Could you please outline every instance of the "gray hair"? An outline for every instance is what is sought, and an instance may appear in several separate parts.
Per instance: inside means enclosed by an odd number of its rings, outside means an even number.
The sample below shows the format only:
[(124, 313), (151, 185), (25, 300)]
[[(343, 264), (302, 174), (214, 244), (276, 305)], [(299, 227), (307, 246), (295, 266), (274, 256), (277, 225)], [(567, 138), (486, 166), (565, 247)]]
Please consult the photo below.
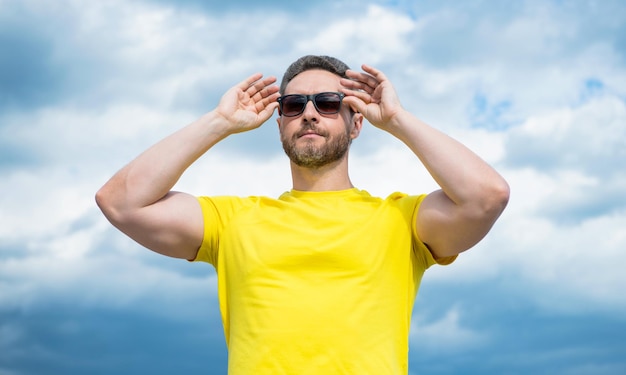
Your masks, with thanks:
[(284, 94), (287, 84), (296, 76), (304, 71), (318, 69), (325, 70), (344, 78), (347, 78), (346, 70), (350, 69), (348, 65), (336, 58), (328, 56), (307, 55), (300, 58), (294, 62), (288, 67), (283, 76), (280, 87), (280, 93)]

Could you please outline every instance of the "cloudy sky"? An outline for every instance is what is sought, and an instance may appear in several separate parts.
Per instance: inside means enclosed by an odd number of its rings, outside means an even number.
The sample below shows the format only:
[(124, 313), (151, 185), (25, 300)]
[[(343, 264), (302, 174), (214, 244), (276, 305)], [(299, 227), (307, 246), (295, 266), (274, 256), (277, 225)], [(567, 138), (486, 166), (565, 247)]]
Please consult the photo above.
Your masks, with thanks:
[[(425, 275), (412, 319), (410, 374), (626, 374), (626, 23), (626, 3), (619, 1), (314, 1), (90, 1), (0, 0), (0, 375), (51, 374), (224, 374), (227, 355), (218, 310), (213, 267), (166, 258), (149, 252), (114, 230), (95, 207), (93, 194), (114, 172), (151, 144), (212, 109), (225, 90), (256, 71), (280, 77), (289, 63), (304, 54), (333, 54), (357, 69), (364, 62), (381, 68), (394, 83), (404, 106), (427, 122), (465, 143), (502, 173), (513, 188), (509, 207), (485, 240), (448, 267), (434, 267)], [(274, 119), (260, 129), (226, 139), (193, 165), (175, 188), (199, 195), (224, 194), (276, 196), (291, 187), (287, 158), (282, 153)], [(437, 187), (413, 155), (394, 138), (368, 124), (350, 152), (353, 183), (382, 197), (397, 190), (417, 194)]]

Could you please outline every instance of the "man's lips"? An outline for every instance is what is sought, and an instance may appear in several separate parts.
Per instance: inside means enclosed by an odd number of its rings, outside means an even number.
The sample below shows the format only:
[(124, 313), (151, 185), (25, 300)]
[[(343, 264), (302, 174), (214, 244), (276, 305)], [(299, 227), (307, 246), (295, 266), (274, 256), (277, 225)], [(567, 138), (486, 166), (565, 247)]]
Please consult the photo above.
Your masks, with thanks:
[(300, 132), (297, 134), (297, 138), (308, 137), (319, 136), (323, 137), (324, 136), (315, 131), (311, 130), (305, 130), (307, 131)]

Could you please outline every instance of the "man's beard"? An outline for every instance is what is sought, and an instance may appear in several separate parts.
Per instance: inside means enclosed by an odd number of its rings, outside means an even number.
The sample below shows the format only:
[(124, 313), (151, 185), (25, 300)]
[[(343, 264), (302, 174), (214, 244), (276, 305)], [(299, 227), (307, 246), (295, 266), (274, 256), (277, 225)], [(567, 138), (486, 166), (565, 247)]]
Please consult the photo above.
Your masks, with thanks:
[[(327, 133), (320, 134), (314, 126), (307, 125), (290, 139), (281, 138), (284, 151), (293, 163), (299, 166), (314, 169), (316, 169), (343, 158), (348, 150), (351, 142), (348, 130), (340, 134), (329, 138)], [(307, 129), (311, 129), (324, 137), (325, 141), (322, 145), (316, 145), (314, 140), (308, 141), (298, 149), (296, 146), (296, 142), (299, 136)]]

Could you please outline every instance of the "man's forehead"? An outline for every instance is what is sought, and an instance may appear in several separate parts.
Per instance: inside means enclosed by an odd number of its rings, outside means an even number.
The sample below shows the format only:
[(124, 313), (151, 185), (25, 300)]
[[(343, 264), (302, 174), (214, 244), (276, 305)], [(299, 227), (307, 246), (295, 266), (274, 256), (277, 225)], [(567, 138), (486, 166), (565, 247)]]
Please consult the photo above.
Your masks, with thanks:
[(340, 83), (340, 76), (325, 70), (315, 69), (313, 70), (308, 70), (300, 73), (293, 78), (286, 86), (284, 95), (289, 94), (307, 94), (316, 93), (324, 91), (338, 91), (341, 86)]

